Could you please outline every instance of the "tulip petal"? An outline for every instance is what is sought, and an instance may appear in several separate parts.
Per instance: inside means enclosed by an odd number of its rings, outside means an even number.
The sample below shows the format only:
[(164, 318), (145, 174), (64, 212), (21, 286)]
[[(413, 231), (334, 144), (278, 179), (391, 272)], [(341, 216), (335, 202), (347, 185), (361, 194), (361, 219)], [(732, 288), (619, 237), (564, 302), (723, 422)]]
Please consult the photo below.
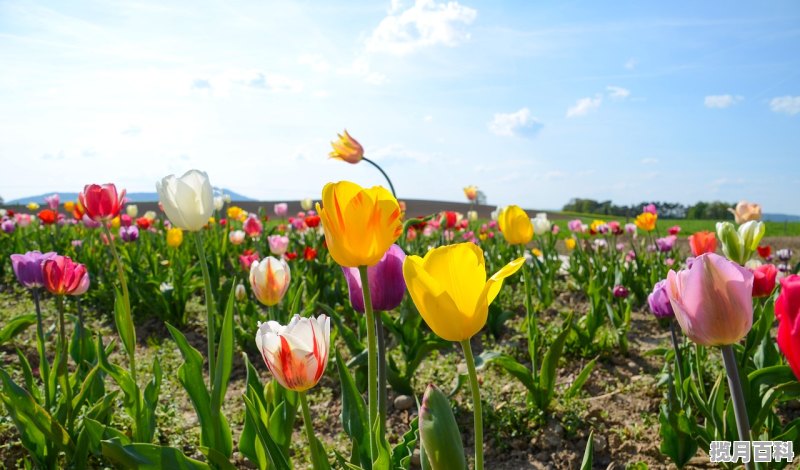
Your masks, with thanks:
[(491, 304), (498, 294), (502, 286), (504, 279), (514, 274), (524, 265), (525, 259), (523, 256), (510, 262), (489, 278), (484, 287), (484, 291), (482, 296), (486, 298), (488, 304)]
[(459, 341), (471, 337), (471, 335), (465, 335), (463, 316), (450, 294), (443, 288), (439, 281), (426, 272), (423, 259), (417, 256), (407, 256), (403, 266), (403, 271), (409, 293), (427, 325), (440, 337), (450, 341)]
[(428, 252), (424, 258), (424, 270), (439, 282), (442, 287), (455, 302), (460, 312), (469, 315), (474, 311), (486, 281), (485, 264), (483, 252), (480, 247), (472, 243), (462, 243), (437, 248)]

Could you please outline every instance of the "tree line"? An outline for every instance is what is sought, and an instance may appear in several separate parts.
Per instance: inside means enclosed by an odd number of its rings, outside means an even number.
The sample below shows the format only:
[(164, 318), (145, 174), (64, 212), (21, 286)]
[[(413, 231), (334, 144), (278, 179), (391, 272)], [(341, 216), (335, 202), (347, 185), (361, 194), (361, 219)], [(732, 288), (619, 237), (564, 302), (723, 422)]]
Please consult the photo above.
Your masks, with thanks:
[(642, 212), (643, 208), (649, 204), (654, 204), (658, 210), (659, 217), (670, 219), (705, 219), (724, 220), (733, 219), (733, 215), (727, 210), (736, 204), (720, 201), (700, 201), (692, 205), (687, 205), (679, 203), (662, 201), (647, 201), (632, 205), (617, 205), (610, 201), (597, 201), (592, 199), (572, 198), (561, 210), (568, 212), (574, 212), (633, 218)]

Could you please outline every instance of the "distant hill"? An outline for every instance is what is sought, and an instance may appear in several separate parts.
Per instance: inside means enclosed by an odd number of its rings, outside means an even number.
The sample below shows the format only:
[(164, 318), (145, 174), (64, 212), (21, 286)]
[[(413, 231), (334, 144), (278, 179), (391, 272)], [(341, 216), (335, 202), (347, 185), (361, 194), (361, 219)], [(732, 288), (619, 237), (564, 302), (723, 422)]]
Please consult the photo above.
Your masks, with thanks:
[[(41, 205), (45, 204), (44, 198), (55, 193), (59, 194), (62, 202), (69, 201), (75, 201), (78, 197), (78, 193), (74, 192), (51, 192), (34, 196), (30, 196), (4, 202), (7, 205), (26, 205), (31, 202), (35, 202)], [(132, 192), (126, 194), (126, 198), (131, 202), (158, 202), (158, 196), (156, 192)], [(254, 201), (254, 199), (242, 195), (230, 190), (215, 188), (225, 194), (230, 195), (232, 201)]]
[(762, 220), (776, 222), (800, 222), (800, 216), (794, 215), (783, 214), (769, 213), (763, 213), (762, 216)]

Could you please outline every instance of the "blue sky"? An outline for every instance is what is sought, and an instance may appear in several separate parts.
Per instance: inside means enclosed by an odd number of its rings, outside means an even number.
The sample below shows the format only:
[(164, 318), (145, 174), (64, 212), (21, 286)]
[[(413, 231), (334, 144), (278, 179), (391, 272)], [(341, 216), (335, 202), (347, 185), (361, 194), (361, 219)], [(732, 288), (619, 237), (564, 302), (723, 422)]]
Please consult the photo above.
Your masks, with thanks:
[(800, 2), (518, 2), (417, 0), (369, 2), (158, 1), (142, 0), (47, 2), (0, 0), (0, 163), (4, 176), (0, 194), (7, 199), (50, 191), (74, 191), (91, 182), (114, 182), (130, 191), (152, 191), (157, 178), (197, 167), (208, 172), (213, 183), (259, 199), (318, 198), (324, 183), (348, 178), (363, 185), (382, 184), (381, 176), (367, 164), (353, 165), (327, 159), (330, 141), (345, 127), (392, 177), (400, 198), (463, 199), (462, 186), (477, 184), (493, 204), (515, 203), (529, 208), (559, 208), (573, 196), (631, 203), (650, 199), (686, 202), (747, 199), (763, 203), (764, 211), (800, 214)]

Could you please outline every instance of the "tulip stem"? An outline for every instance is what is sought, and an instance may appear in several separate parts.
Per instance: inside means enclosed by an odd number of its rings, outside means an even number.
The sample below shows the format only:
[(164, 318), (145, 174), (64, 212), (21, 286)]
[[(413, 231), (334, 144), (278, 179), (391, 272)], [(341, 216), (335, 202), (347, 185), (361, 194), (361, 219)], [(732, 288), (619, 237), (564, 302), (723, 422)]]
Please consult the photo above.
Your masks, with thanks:
[(480, 393), (474, 359), (469, 338), (460, 342), (465, 356), (469, 377), (472, 395), (474, 412), (474, 436), (475, 458), (474, 470), (483, 470), (483, 440), (482, 417), (482, 409)]
[(211, 289), (211, 281), (205, 254), (201, 231), (196, 231), (194, 237), (201, 267), (205, 286), (205, 298), (207, 318), (207, 333), (209, 372), (210, 381), (213, 381), (215, 376), (216, 361), (215, 352), (215, 341), (216, 341), (214, 308), (213, 301), (213, 293)]
[(58, 295), (56, 298), (59, 326), (58, 346), (59, 356), (57, 368), (57, 375), (61, 384), (62, 392), (65, 399), (66, 418), (68, 431), (72, 430), (73, 413), (72, 406), (72, 392), (70, 384), (68, 366), (67, 368), (68, 356), (68, 351), (66, 339), (64, 312), (64, 302), (63, 295)]
[(680, 390), (679, 394), (682, 398), (683, 382), (683, 364), (682, 355), (675, 327), (675, 321), (673, 318), (670, 322), (671, 338), (675, 354), (675, 363), (676, 375), (680, 384)]
[[(115, 245), (114, 239), (107, 224), (103, 223), (105, 234), (116, 265), (119, 279), (121, 286), (126, 319), (123, 320), (129, 325), (133, 326), (129, 292), (125, 277), (123, 264)], [(135, 402), (135, 414), (133, 421), (134, 430), (133, 435), (140, 441), (147, 441), (146, 436), (139, 434), (145, 431), (138, 427), (138, 420), (141, 415), (141, 402), (139, 394), (139, 387), (137, 377), (137, 371), (135, 357), (135, 347), (136, 343), (135, 332), (135, 328), (131, 328), (131, 333), (133, 341), (132, 347), (128, 355), (131, 378), (134, 384), (137, 394)], [(125, 327), (117, 323), (118, 336), (123, 339), (125, 336), (122, 332)]]
[(318, 452), (319, 449), (316, 442), (317, 440), (313, 428), (313, 424), (309, 407), (306, 395), (306, 391), (298, 392), (299, 400), (301, 405), (305, 430), (310, 449), (312, 468), (316, 470), (318, 467), (318, 463), (323, 456), (320, 456)]
[(378, 371), (378, 394), (379, 402), (378, 406), (379, 412), (379, 420), (382, 428), (382, 432), (386, 433), (386, 424), (388, 400), (387, 391), (386, 351), (385, 338), (382, 322), (381, 311), (374, 312), (377, 341)]
[[(751, 441), (750, 428), (746, 407), (734, 351), (731, 345), (723, 345), (721, 349), (724, 364), (726, 369), (729, 387), (733, 404), (739, 439), (743, 441)], [(749, 461), (745, 463), (746, 470), (750, 470), (754, 468), (752, 462)]]
[(379, 170), (386, 180), (395, 199), (397, 198), (393, 185), (390, 179), (383, 169), (373, 161), (365, 157), (362, 157), (362, 160), (367, 162)]
[[(359, 274), (362, 281), (362, 291), (366, 318), (368, 346), (368, 405), (369, 411), (368, 416), (371, 456), (373, 462), (378, 458), (378, 442), (376, 438), (375, 427), (378, 416), (377, 372), (376, 341), (376, 334), (375, 323), (370, 291), (367, 266), (359, 266)], [(383, 434), (383, 427), (381, 424), (379, 431), (382, 438)]]
[(37, 347), (39, 355), (39, 366), (40, 376), (42, 380), (45, 399), (45, 409), (50, 413), (50, 400), (51, 400), (49, 388), (50, 367), (46, 356), (44, 331), (39, 296), (39, 288), (35, 288), (32, 290), (37, 320)]

